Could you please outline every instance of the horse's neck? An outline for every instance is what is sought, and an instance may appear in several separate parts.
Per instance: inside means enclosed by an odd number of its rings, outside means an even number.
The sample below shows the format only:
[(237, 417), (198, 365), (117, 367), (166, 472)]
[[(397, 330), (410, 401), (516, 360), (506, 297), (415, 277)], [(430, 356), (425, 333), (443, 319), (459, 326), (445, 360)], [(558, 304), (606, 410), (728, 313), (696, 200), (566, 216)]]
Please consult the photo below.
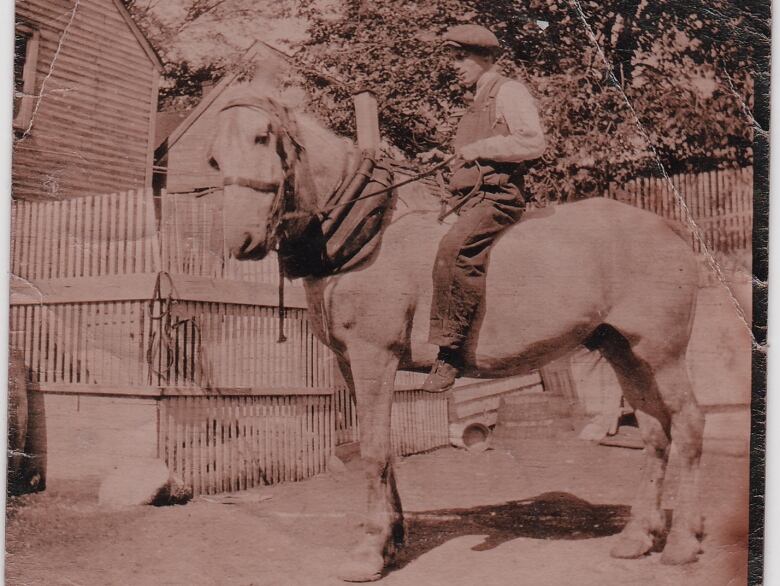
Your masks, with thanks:
[(340, 137), (321, 126), (311, 118), (305, 116), (300, 124), (301, 141), (305, 149), (308, 175), (313, 193), (307, 195), (317, 210), (321, 209), (331, 195), (355, 170), (360, 162), (360, 152), (356, 145), (348, 139)]
[[(322, 209), (335, 190), (351, 177), (361, 163), (361, 151), (354, 142), (346, 138), (340, 137), (323, 127), (311, 117), (303, 115), (299, 122), (301, 140), (305, 148), (311, 188), (314, 192), (307, 198), (315, 204), (315, 209)], [(439, 212), (439, 198), (425, 183), (415, 182), (397, 189), (397, 213), (412, 212)], [(396, 170), (394, 182), (398, 183), (413, 176), (412, 171)]]

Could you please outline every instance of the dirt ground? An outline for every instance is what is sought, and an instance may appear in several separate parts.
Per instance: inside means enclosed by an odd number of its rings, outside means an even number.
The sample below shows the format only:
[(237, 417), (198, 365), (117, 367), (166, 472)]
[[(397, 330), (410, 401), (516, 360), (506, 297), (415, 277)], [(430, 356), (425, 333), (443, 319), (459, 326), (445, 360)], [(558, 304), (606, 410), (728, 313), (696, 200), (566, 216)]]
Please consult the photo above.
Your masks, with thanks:
[[(613, 560), (608, 553), (628, 515), (632, 494), (641, 473), (641, 451), (593, 445), (580, 441), (526, 440), (477, 454), (449, 447), (399, 460), (396, 467), (408, 525), (408, 544), (381, 582), (390, 586), (444, 585), (463, 586), (533, 585), (624, 586), (649, 584), (735, 586), (746, 583), (746, 565), (748, 460), (742, 457), (704, 452), (702, 477), (702, 500), (706, 517), (706, 534), (699, 562), (682, 567), (662, 566), (658, 552), (639, 560)], [(9, 585), (126, 585), (343, 585), (335, 576), (337, 566), (355, 542), (356, 510), (365, 499), (360, 472), (349, 469), (297, 483), (198, 499), (186, 505), (161, 508), (145, 507), (109, 512), (97, 507), (96, 487), (84, 482), (65, 484), (41, 494), (15, 498), (8, 510), (6, 578)], [(675, 465), (670, 465), (669, 489), (675, 484)], [(665, 508), (673, 508), (673, 499), (665, 497)]]

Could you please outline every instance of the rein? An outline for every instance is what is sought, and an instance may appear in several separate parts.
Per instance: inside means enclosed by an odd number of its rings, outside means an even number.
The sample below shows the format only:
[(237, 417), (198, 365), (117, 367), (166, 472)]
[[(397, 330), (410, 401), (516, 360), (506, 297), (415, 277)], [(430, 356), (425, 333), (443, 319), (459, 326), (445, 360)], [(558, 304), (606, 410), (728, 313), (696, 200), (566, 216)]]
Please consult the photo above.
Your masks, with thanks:
[[(288, 212), (282, 215), (284, 219), (300, 218), (321, 215), (327, 216), (327, 213), (343, 206), (351, 205), (355, 202), (384, 194), (411, 183), (415, 182), (432, 175), (447, 165), (457, 157), (453, 155), (443, 161), (435, 165), (424, 171), (404, 180), (377, 191), (354, 198), (348, 201), (327, 206), (320, 208), (313, 212)], [(357, 175), (357, 170), (349, 180), (344, 182), (345, 185), (349, 183), (353, 177)]]

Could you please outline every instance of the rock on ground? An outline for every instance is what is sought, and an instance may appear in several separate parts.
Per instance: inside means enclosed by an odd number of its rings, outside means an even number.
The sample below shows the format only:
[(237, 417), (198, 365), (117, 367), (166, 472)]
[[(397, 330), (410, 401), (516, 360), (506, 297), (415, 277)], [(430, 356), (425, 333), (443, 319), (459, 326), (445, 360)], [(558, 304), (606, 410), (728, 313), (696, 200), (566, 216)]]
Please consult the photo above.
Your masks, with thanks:
[(129, 461), (117, 465), (114, 469), (102, 482), (99, 490), (98, 499), (100, 506), (109, 508), (152, 504), (156, 505), (175, 504), (180, 504), (192, 498), (192, 492), (184, 488), (182, 482), (171, 476), (168, 468), (162, 460), (149, 458)]

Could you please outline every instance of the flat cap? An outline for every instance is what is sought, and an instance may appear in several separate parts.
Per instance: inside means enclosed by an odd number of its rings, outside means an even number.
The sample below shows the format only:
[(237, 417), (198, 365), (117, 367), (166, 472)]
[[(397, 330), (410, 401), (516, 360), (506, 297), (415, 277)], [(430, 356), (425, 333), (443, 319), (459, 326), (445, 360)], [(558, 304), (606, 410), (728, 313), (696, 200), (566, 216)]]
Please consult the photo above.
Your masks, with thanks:
[(458, 47), (469, 48), (469, 47), (490, 50), (495, 50), (500, 48), (499, 42), (496, 36), (489, 30), (482, 26), (474, 24), (452, 26), (443, 36), (445, 45)]

